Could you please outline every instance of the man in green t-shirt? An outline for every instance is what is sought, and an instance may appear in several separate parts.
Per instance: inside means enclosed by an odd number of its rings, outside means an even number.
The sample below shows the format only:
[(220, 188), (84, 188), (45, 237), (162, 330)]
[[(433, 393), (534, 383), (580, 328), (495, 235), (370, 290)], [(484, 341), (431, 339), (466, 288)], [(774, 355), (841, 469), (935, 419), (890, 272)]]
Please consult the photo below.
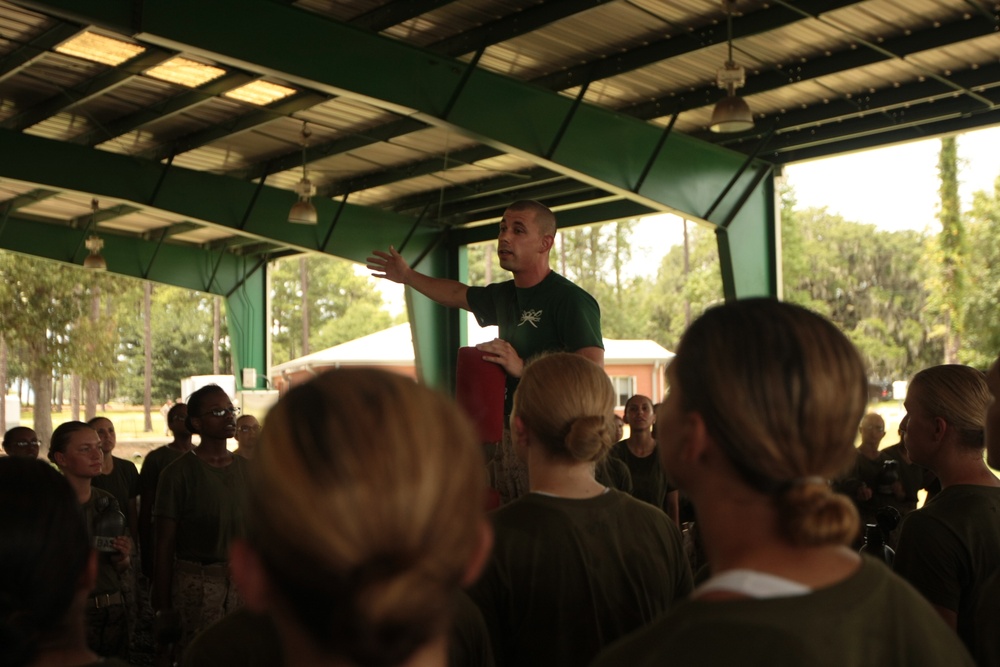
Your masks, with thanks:
[[(577, 353), (603, 366), (604, 354), (599, 305), (593, 297), (550, 268), (549, 257), (556, 234), (556, 220), (551, 210), (539, 202), (524, 199), (509, 205), (500, 221), (497, 250), (500, 266), (513, 274), (513, 280), (475, 288), (454, 280), (430, 277), (412, 269), (391, 245), (388, 252), (374, 250), (367, 265), (374, 275), (411, 287), (442, 305), (472, 311), (481, 326), (499, 326), (499, 338), (476, 346), (488, 361), (500, 365), (507, 374), (505, 415), (509, 415), (512, 398), (527, 359), (543, 352), (562, 351)], [(494, 484), (505, 503), (527, 492), (527, 480), (523, 465), (514, 456), (505, 424), (504, 437), (493, 464)]]

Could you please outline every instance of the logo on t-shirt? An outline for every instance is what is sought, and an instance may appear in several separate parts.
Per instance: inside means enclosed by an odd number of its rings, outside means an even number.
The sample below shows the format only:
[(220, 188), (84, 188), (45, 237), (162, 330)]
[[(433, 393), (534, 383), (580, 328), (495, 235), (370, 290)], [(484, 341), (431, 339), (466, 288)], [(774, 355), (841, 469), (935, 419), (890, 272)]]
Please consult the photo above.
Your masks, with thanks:
[(521, 314), (521, 319), (517, 326), (520, 326), (526, 323), (530, 324), (537, 329), (542, 315), (543, 310), (524, 310)]

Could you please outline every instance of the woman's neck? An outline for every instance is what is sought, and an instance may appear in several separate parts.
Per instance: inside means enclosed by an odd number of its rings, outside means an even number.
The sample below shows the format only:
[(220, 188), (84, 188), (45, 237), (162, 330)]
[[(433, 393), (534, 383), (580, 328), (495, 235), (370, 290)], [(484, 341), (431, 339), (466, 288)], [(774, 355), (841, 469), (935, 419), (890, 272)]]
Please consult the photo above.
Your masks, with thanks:
[(590, 462), (571, 462), (551, 458), (534, 447), (528, 453), (528, 472), (529, 490), (565, 498), (580, 499), (595, 497), (605, 492), (606, 488), (594, 479), (594, 464)]
[(191, 435), (181, 436), (175, 436), (174, 440), (166, 445), (170, 448), (185, 453), (191, 450), (193, 445)]
[(92, 493), (92, 482), (91, 478), (85, 477), (81, 477), (74, 475), (64, 475), (70, 484), (76, 494), (78, 502), (82, 505), (89, 501)]
[(656, 446), (656, 443), (649, 429), (640, 431), (632, 431), (627, 441), (627, 446), (630, 452), (637, 457), (644, 458), (652, 454)]
[(762, 572), (794, 581), (814, 589), (820, 588), (839, 582), (854, 573), (860, 565), (860, 558), (848, 548), (836, 545), (813, 547), (795, 546), (782, 536), (778, 512), (770, 498), (748, 490), (727, 495), (722, 501), (695, 503), (698, 514), (698, 527), (704, 546), (710, 570), (714, 574), (735, 569), (746, 569)]
[(205, 438), (203, 437), (199, 445), (193, 450), (199, 459), (215, 467), (225, 467), (233, 461), (232, 454), (227, 448), (225, 439), (211, 438)]
[(102, 467), (102, 474), (105, 475), (111, 474), (114, 467), (114, 463), (112, 451), (108, 451), (103, 453)]

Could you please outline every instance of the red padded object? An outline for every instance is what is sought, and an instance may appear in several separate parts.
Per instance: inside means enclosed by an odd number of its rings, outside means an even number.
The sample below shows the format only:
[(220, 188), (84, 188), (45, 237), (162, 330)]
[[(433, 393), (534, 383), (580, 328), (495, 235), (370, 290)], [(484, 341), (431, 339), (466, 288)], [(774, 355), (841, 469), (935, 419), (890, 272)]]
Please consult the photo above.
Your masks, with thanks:
[(501, 440), (503, 429), (504, 395), (506, 380), (506, 373), (499, 365), (483, 360), (484, 353), (474, 347), (460, 347), (458, 351), (457, 368), (456, 399), (476, 425), (481, 442), (497, 442)]

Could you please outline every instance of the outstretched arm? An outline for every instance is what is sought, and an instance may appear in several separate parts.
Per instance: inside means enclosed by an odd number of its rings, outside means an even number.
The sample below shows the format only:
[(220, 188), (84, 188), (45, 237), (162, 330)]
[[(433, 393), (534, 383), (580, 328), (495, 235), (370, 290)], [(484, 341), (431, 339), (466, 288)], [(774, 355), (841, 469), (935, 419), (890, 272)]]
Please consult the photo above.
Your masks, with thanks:
[(468, 286), (461, 282), (428, 276), (412, 269), (394, 247), (390, 246), (388, 252), (373, 250), (373, 256), (367, 257), (367, 268), (373, 271), (372, 275), (411, 287), (436, 302), (447, 307), (469, 309), (467, 297)]

